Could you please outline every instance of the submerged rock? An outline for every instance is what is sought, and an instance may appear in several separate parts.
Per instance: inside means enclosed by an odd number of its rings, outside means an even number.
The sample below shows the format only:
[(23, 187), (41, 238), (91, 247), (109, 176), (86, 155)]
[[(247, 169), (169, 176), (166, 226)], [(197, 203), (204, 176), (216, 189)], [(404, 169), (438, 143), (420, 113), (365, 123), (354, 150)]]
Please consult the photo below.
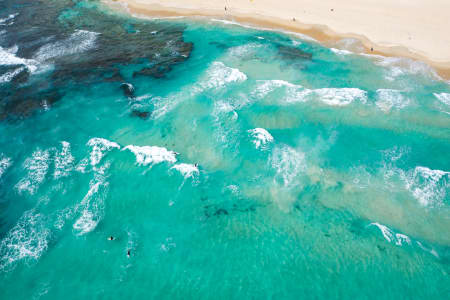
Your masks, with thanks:
[(282, 45), (278, 45), (278, 52), (281, 58), (282, 58), (286, 60), (311, 60), (312, 58), (312, 54), (304, 51), (295, 47)]
[(21, 84), (27, 82), (31, 74), (29, 70), (26, 68), (25, 68), (21, 71), (11, 79), (11, 82), (15, 84)]
[(155, 65), (155, 66), (148, 68), (144, 68), (139, 71), (135, 71), (133, 74), (133, 77), (142, 76), (150, 76), (154, 78), (163, 78), (168, 71), (169, 71), (168, 66), (164, 65)]
[[(16, 71), (6, 83), (0, 92), (3, 114), (14, 111), (23, 116), (33, 109), (39, 109), (41, 100), (35, 98), (36, 91), (52, 88), (63, 90), (69, 84), (82, 85), (104, 82), (124, 82), (120, 69), (130, 64), (142, 65), (141, 70), (133, 74), (162, 78), (172, 70), (173, 65), (183, 62), (189, 58), (193, 47), (192, 43), (184, 42), (183, 37), (185, 25), (156, 22), (135, 19), (131, 20), (124, 16), (106, 13), (94, 5), (77, 5), (76, 1), (66, 0), (54, 1), (15, 0), (17, 7), (17, 16), (2, 33), (2, 49), (16, 49), (12, 54), (18, 62), (18, 65), (4, 67), (0, 65), (0, 76)], [(127, 97), (134, 97), (134, 90), (129, 86), (121, 86)], [(144, 113), (139, 113), (138, 117), (149, 117)], [(22, 89), (22, 85), (28, 85), (29, 89)], [(33, 71), (41, 68), (41, 72)], [(45, 68), (51, 64), (52, 68)], [(32, 66), (27, 65), (31, 62)]]
[(33, 96), (29, 90), (31, 88), (22, 88), (15, 92), (12, 96), (8, 97), (4, 106), (3, 107), (2, 115), (1, 119), (5, 119), (11, 117), (14, 119), (19, 118), (19, 119), (27, 117), (31, 115), (34, 111), (39, 109), (48, 110), (54, 103), (58, 101), (62, 98), (62, 94), (55, 90), (48, 90), (37, 92)]
[(120, 86), (123, 91), (125, 96), (132, 98), (134, 98), (134, 94), (135, 90), (133, 85), (129, 83), (122, 83), (121, 86)]
[(158, 56), (161, 61), (160, 63), (156, 63), (152, 66), (143, 68), (141, 70), (133, 72), (133, 77), (140, 76), (150, 76), (154, 78), (161, 78), (165, 77), (166, 73), (170, 72), (175, 64), (183, 62), (189, 58), (191, 54), (193, 47), (193, 43), (178, 43), (177, 51), (173, 52), (167, 52), (164, 54)]
[(149, 112), (144, 111), (144, 112), (136, 110), (133, 110), (132, 112), (132, 116), (134, 116), (138, 117), (142, 119), (148, 119), (150, 117), (151, 113)]

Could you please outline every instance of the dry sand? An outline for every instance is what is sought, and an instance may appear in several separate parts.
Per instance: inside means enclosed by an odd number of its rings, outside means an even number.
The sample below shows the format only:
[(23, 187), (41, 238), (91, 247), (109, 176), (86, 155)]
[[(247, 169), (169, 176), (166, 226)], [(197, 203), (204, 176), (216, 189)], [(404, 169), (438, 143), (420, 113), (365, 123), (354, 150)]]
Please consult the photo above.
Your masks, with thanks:
[(333, 45), (338, 40), (344, 38), (356, 38), (362, 41), (366, 52), (391, 56), (399, 56), (408, 57), (424, 61), (434, 67), (443, 78), (450, 79), (450, 0), (268, 0), (112, 0), (117, 3), (125, 4), (131, 14), (162, 17), (173, 16), (205, 16), (235, 21), (246, 24), (277, 29), (283, 29), (308, 35), (322, 42), (326, 45)]

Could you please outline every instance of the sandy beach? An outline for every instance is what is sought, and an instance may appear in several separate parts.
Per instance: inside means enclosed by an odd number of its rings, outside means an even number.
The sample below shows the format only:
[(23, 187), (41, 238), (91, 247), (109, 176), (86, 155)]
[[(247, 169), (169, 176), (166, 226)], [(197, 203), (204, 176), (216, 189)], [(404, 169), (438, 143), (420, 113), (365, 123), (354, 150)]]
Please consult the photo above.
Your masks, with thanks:
[(166, 1), (150, 0), (117, 0), (113, 2), (107, 1), (114, 6), (123, 5), (131, 14), (160, 17), (177, 16), (204, 16), (218, 18), (261, 27), (280, 29), (306, 34), (327, 45), (335, 46), (337, 41), (344, 38), (356, 38), (362, 42), (365, 52), (390, 56), (408, 57), (426, 62), (435, 68), (440, 75), (446, 79), (450, 78), (450, 12), (450, 0), (436, 0), (432, 2), (423, 0), (401, 0), (397, 1), (381, 0), (347, 0), (341, 1), (325, 0), (321, 1), (307, 0), (282, 0), (278, 1), (268, 0), (173, 0)]

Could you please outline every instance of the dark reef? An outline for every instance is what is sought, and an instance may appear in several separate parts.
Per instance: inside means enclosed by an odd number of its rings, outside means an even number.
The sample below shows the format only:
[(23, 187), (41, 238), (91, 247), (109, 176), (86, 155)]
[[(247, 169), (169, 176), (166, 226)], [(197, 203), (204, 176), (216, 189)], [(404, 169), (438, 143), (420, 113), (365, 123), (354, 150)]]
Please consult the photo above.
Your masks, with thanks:
[[(0, 66), (0, 76), (7, 73), (15, 76), (8, 82), (0, 84), (0, 114), (3, 119), (10, 117), (27, 117), (34, 110), (42, 108), (42, 102), (51, 104), (60, 99), (63, 95), (46, 98), (48, 94), (62, 93), (66, 85), (78, 85), (82, 87), (87, 84), (103, 82), (123, 82), (128, 80), (120, 70), (124, 66), (131, 64), (141, 66), (140, 71), (135, 72), (134, 76), (141, 75), (162, 78), (171, 71), (174, 65), (186, 61), (191, 55), (193, 44), (183, 40), (184, 26), (162, 22), (153, 22), (129, 18), (97, 7), (101, 4), (97, 1), (76, 1), (62, 0), (58, 1), (40, 0), (7, 0), (0, 3), (0, 12), (17, 14), (12, 22), (1, 25), (2, 36), (0, 47), (7, 49), (13, 47), (18, 47), (16, 57), (31, 60), (39, 67), (52, 65), (50, 69), (35, 75), (26, 65)], [(81, 30), (96, 35), (91, 47), (75, 49), (81, 42), (74, 38), (83, 38)], [(37, 55), (42, 47), (54, 47), (58, 53), (42, 58)], [(134, 92), (124, 90), (127, 97), (134, 97)], [(138, 113), (139, 117), (147, 117), (146, 113)]]

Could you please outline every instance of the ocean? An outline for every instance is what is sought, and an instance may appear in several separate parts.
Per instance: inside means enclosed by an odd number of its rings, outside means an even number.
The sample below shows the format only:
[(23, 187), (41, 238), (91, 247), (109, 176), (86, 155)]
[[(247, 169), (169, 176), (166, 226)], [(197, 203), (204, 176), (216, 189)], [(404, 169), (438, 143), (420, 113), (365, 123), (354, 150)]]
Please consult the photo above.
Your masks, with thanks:
[(449, 299), (450, 288), (450, 84), (424, 63), (408, 59), (364, 54), (358, 41), (344, 38), (330, 49), (305, 36), (247, 27), (230, 22), (203, 18), (139, 19), (111, 9), (97, 1), (41, 0), (0, 0), (0, 299)]

